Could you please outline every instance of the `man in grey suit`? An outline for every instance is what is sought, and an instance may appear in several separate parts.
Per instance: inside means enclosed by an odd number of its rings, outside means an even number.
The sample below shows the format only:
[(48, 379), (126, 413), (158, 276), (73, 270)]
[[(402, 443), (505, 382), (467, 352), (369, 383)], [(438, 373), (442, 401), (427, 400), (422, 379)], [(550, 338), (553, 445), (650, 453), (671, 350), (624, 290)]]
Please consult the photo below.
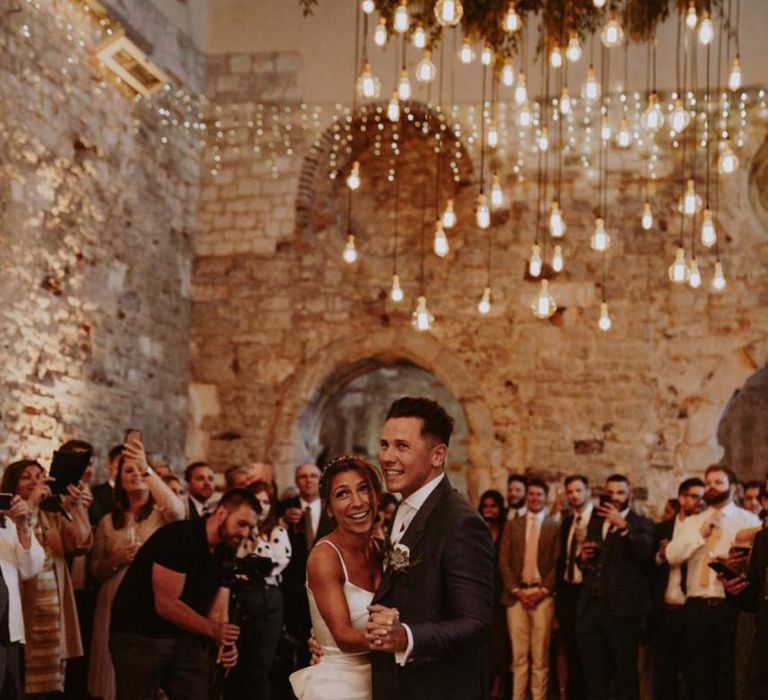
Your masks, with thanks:
[(507, 521), (502, 538), (499, 558), (504, 584), (500, 602), (507, 606), (507, 620), (512, 644), (513, 700), (525, 700), (530, 671), (532, 700), (546, 700), (549, 672), (549, 650), (554, 614), (554, 593), (557, 561), (560, 547), (559, 524), (547, 514), (546, 505), (549, 487), (542, 479), (530, 479), (527, 484), (526, 515)]

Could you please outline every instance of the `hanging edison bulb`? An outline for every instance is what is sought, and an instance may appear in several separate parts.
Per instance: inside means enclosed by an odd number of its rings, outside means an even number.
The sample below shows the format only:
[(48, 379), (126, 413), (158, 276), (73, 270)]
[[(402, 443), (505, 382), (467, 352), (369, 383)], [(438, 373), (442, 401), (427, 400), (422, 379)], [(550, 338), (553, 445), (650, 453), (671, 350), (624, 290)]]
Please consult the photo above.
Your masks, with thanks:
[(685, 191), (678, 206), (678, 211), (682, 212), (685, 216), (691, 217), (695, 215), (701, 206), (701, 199), (695, 191), (695, 184), (693, 178), (687, 180)]
[(475, 58), (475, 53), (472, 47), (471, 41), (467, 38), (465, 38), (459, 51), (459, 59), (461, 63), (465, 64), (469, 64), (473, 62)]
[(426, 304), (426, 297), (422, 295), (417, 298), (417, 304), (412, 316), (412, 326), (418, 331), (422, 332), (430, 330), (434, 322), (434, 317), (429, 311)]
[(563, 64), (563, 56), (560, 46), (555, 46), (550, 54), (550, 63), (551, 67), (555, 69), (559, 69)]
[(377, 46), (382, 47), (386, 46), (388, 35), (387, 36), (386, 19), (383, 17), (381, 17), (378, 24), (375, 29), (373, 36), (374, 42)]
[(610, 246), (610, 237), (605, 228), (604, 218), (598, 217), (595, 222), (595, 229), (593, 234), (590, 239), (590, 244), (592, 249), (599, 252), (605, 251)]
[(720, 154), (718, 158), (718, 172), (722, 175), (729, 175), (735, 172), (739, 166), (739, 160), (731, 148), (730, 142), (727, 138), (721, 145)]
[(543, 152), (547, 151), (549, 147), (548, 127), (542, 125), (537, 143), (538, 149)]
[(427, 35), (421, 23), (419, 22), (413, 32), (412, 37), (412, 45), (418, 49), (422, 49), (426, 48), (427, 39)]
[(392, 279), (392, 283), (390, 295), (391, 299), (396, 303), (402, 301), (404, 297), (404, 294), (400, 284), (399, 276), (397, 274), (393, 274)]
[(353, 191), (357, 190), (360, 186), (361, 182), (360, 173), (360, 165), (359, 161), (354, 161), (349, 175), (346, 180), (346, 183), (349, 189)]
[(685, 107), (682, 98), (677, 97), (674, 102), (674, 106), (669, 118), (670, 127), (678, 134), (682, 132), (689, 124), (691, 120), (690, 112)]
[(616, 139), (616, 144), (619, 148), (626, 149), (630, 147), (632, 142), (632, 133), (629, 127), (626, 117), (622, 116), (620, 120), (619, 128)]
[(641, 224), (643, 229), (647, 231), (651, 230), (653, 226), (653, 216), (650, 201), (645, 201), (643, 205), (643, 209), (641, 219)]
[(435, 16), (439, 24), (442, 26), (454, 27), (459, 23), (463, 15), (463, 6), (459, 0), (438, 0), (435, 5), (434, 10)]
[(521, 29), (522, 25), (522, 20), (520, 16), (516, 11), (514, 2), (510, 2), (506, 13), (503, 19), (503, 27), (506, 32), (512, 33)]
[(655, 133), (662, 128), (664, 121), (664, 116), (658, 101), (658, 95), (654, 92), (649, 95), (647, 107), (642, 114), (641, 119), (644, 129)]
[(519, 111), (517, 117), (517, 122), (519, 126), (525, 128), (531, 126), (533, 119), (532, 111), (531, 111), (529, 103), (525, 101)]
[(730, 90), (734, 92), (738, 90), (741, 86), (742, 80), (740, 58), (738, 55), (734, 57), (730, 73), (729, 72), (728, 85)]
[(362, 11), (366, 14), (370, 14), (375, 10), (375, 5), (373, 0), (362, 0), (361, 5)]
[(496, 148), (499, 142), (499, 138), (498, 129), (494, 118), (489, 125), (486, 134), (486, 144), (491, 148)]
[(538, 243), (534, 243), (532, 247), (531, 255), (529, 259), (528, 270), (530, 276), (536, 278), (541, 274), (542, 268), (541, 248)]
[(372, 72), (370, 63), (367, 62), (363, 65), (363, 69), (357, 81), (357, 91), (359, 96), (364, 99), (372, 99), (378, 97), (380, 92), (380, 81)]
[(558, 200), (552, 200), (549, 218), (549, 229), (550, 233), (553, 238), (562, 238), (566, 230), (566, 227), (559, 204)]
[(500, 182), (499, 174), (495, 174), (492, 176), (491, 197), (491, 207), (495, 210), (500, 209), (503, 205), (504, 201), (502, 188)]
[(607, 114), (603, 116), (601, 122), (601, 128), (600, 132), (602, 141), (607, 143), (612, 138), (612, 132), (608, 116)]
[(478, 304), (478, 312), (484, 315), (489, 313), (491, 309), (491, 291), (490, 287), (486, 286), (484, 290), (480, 301)]
[(356, 262), (358, 258), (358, 254), (355, 245), (355, 236), (350, 234), (347, 239), (347, 242), (343, 251), (342, 257), (344, 261), (348, 264), (352, 264)]
[(717, 236), (714, 224), (711, 210), (709, 208), (705, 208), (702, 215), (701, 240), (702, 243), (705, 247), (710, 248), (717, 242)]
[(698, 21), (696, 9), (695, 2), (691, 1), (687, 10), (685, 19), (687, 27), (690, 29), (694, 29)]
[(393, 26), (395, 31), (401, 34), (403, 34), (408, 31), (409, 25), (409, 17), (406, 0), (401, 0), (393, 16)]
[(476, 222), (479, 228), (486, 229), (490, 226), (490, 212), (487, 205), (487, 197), (483, 194), (479, 194), (478, 196), (476, 216)]
[(562, 271), (564, 266), (564, 260), (562, 251), (562, 247), (559, 245), (555, 245), (554, 248), (552, 260), (552, 269), (558, 273)]
[(392, 122), (398, 122), (400, 118), (400, 110), (397, 90), (394, 90), (392, 94), (391, 98), (387, 106), (387, 115), (388, 119)]
[(713, 291), (719, 292), (726, 288), (726, 279), (723, 272), (721, 260), (716, 260), (714, 266), (714, 271), (712, 281), (711, 283)]
[(701, 285), (702, 281), (701, 275), (696, 258), (694, 257), (691, 261), (689, 267), (689, 274), (688, 283), (690, 287), (694, 289), (698, 289)]
[(554, 299), (549, 291), (547, 279), (542, 279), (540, 283), (540, 289), (538, 294), (532, 303), (531, 308), (535, 316), (540, 319), (549, 319), (557, 310), (557, 306)]
[(689, 269), (685, 257), (685, 252), (683, 247), (679, 246), (676, 251), (675, 259), (669, 268), (668, 271), (670, 281), (678, 284), (682, 284), (688, 281), (689, 275)]
[(437, 74), (437, 70), (434, 64), (431, 60), (431, 51), (425, 49), (423, 53), (423, 57), (416, 67), (416, 82), (425, 83), (433, 82), (435, 79)]
[(577, 33), (572, 32), (569, 39), (568, 45), (566, 49), (566, 58), (572, 63), (578, 62), (582, 55), (582, 49), (579, 38)]
[(442, 216), (442, 221), (444, 229), (449, 229), (453, 228), (456, 224), (456, 215), (454, 209), (454, 202), (452, 198), (448, 198), (445, 209)]
[(411, 87), (407, 70), (403, 68), (400, 73), (397, 90), (399, 99), (404, 102), (410, 99), (411, 95)]
[(598, 9), (602, 9), (605, 5), (606, 4), (606, 0), (593, 0), (593, 6)]
[(446, 235), (444, 231), (441, 219), (436, 220), (436, 227), (434, 237), (433, 249), (435, 254), (439, 257), (446, 257), (450, 251), (449, 243)]
[(513, 95), (513, 99), (518, 106), (521, 106), (526, 103), (528, 99), (527, 86), (527, 82), (525, 74), (521, 71), (518, 75), (517, 82)]
[(515, 71), (513, 62), (511, 58), (507, 58), (504, 63), (501, 74), (502, 78), (502, 82), (505, 86), (510, 87), (514, 86), (515, 80)]
[(594, 102), (599, 99), (601, 92), (601, 88), (600, 84), (596, 79), (594, 67), (591, 64), (588, 69), (586, 79), (582, 91), (584, 99), (590, 102)]
[(601, 35), (602, 44), (607, 48), (613, 48), (621, 45), (624, 39), (624, 33), (617, 19), (618, 16), (616, 10), (611, 10), (609, 14), (609, 18), (602, 30)]
[(483, 65), (487, 66), (491, 65), (493, 58), (493, 52), (491, 47), (486, 44), (483, 48), (481, 52), (481, 61)]
[(598, 326), (601, 331), (606, 332), (611, 328), (612, 324), (610, 316), (609, 317), (607, 302), (603, 301), (600, 305), (600, 313), (598, 321)]
[(570, 95), (567, 87), (563, 87), (562, 93), (559, 102), (559, 110), (562, 115), (569, 115), (572, 111), (572, 105)]
[(708, 45), (713, 41), (714, 35), (714, 27), (708, 11), (704, 10), (701, 22), (699, 26), (698, 35), (699, 42), (703, 45)]

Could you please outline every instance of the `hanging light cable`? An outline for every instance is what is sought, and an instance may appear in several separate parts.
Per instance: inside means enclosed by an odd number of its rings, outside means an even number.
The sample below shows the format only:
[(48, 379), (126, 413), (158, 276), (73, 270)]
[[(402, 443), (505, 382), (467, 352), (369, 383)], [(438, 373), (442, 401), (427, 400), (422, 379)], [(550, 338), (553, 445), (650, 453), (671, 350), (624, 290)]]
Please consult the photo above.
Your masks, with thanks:
[(711, 61), (711, 41), (705, 43), (706, 59), (705, 123), (706, 136), (705, 140), (706, 150), (706, 164), (705, 207), (702, 215), (701, 242), (706, 248), (712, 247), (717, 239), (716, 231), (710, 207), (711, 165), (711, 149), (712, 131), (711, 108), (711, 79), (710, 75)]
[(444, 51), (441, 42), (440, 68), (438, 81), (438, 102), (435, 115), (436, 125), (434, 130), (435, 140), (435, 195), (434, 204), (435, 226), (433, 249), (435, 254), (439, 257), (446, 257), (450, 251), (449, 241), (445, 233), (440, 210), (441, 176), (441, 167), (444, 129), (445, 129), (444, 116), (442, 110), (443, 93)]
[[(356, 239), (352, 229), (353, 190), (358, 188), (350, 185), (347, 189), (347, 232), (346, 243), (342, 253), (342, 259), (348, 264), (354, 264), (358, 259), (358, 254), (356, 246)], [(361, 8), (360, 3), (355, 3), (356, 8), (355, 23), (354, 66), (355, 72), (360, 64), (360, 20)], [(356, 82), (353, 78), (351, 121), (353, 128), (357, 107), (357, 95)], [(353, 182), (359, 183), (359, 162), (354, 160), (351, 176)], [(351, 153), (351, 145), (354, 129), (351, 129), (348, 144)], [(368, 15), (364, 13), (364, 20), (366, 28)], [(364, 46), (363, 53), (367, 51)]]
[(480, 229), (487, 229), (490, 225), (490, 214), (484, 189), (485, 161), (485, 146), (486, 140), (485, 135), (486, 113), (486, 90), (487, 66), (483, 63), (482, 74), (482, 91), (480, 117), (481, 126), (480, 153), (479, 193), (477, 201), (476, 222)]
[[(697, 129), (698, 123), (696, 98), (698, 86), (698, 59), (697, 44), (693, 37), (695, 33), (691, 32), (690, 40), (691, 54), (691, 93), (693, 97), (694, 117), (692, 121), (691, 177), (695, 182), (697, 167), (697, 156), (698, 140)], [(701, 286), (701, 275), (696, 254), (697, 220), (697, 211), (695, 211), (691, 223), (691, 260), (689, 266), (688, 285), (695, 290)]]

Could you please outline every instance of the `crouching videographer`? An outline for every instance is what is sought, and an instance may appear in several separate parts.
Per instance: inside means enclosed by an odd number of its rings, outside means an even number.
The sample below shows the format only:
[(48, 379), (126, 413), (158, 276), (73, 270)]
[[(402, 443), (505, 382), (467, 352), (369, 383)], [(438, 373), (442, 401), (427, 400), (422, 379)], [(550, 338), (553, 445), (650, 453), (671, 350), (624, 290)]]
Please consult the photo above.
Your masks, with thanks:
[(283, 601), (280, 587), (281, 576), (291, 557), (291, 546), (287, 531), (278, 522), (277, 503), (271, 484), (258, 480), (246, 488), (255, 496), (261, 508), (257, 527), (252, 536), (243, 542), (234, 563), (230, 584), (233, 600), (230, 617), (242, 628), (238, 642), (239, 656), (238, 663), (226, 679), (225, 700), (237, 700), (248, 697), (270, 700), (272, 696), (270, 677), (283, 625)]
[(161, 688), (170, 700), (203, 700), (208, 697), (209, 679), (208, 651), (211, 640), (218, 646), (218, 661), (225, 670), (237, 664), (239, 627), (228, 622), (229, 591), (224, 585), (224, 562), (251, 534), (256, 525), (259, 506), (254, 496), (244, 489), (234, 489), (224, 494), (212, 514), (205, 518), (175, 522), (157, 530), (140, 549), (130, 566), (115, 596), (112, 608), (109, 645), (115, 672), (118, 700), (153, 700)]

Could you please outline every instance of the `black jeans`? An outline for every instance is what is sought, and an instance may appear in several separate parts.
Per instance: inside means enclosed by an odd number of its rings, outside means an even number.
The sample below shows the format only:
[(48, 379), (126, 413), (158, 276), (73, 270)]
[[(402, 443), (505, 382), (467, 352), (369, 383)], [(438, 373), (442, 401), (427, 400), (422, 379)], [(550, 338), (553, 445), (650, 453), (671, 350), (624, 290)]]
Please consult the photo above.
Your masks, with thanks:
[(21, 700), (25, 697), (24, 688), (23, 659), (23, 646), (19, 642), (15, 642), (4, 645), (0, 645), (0, 700)]
[(117, 700), (155, 700), (158, 690), (162, 689), (170, 700), (207, 700), (209, 693), (209, 679), (210, 675), (208, 651), (209, 645), (203, 638), (191, 635), (183, 635), (177, 638), (152, 638), (135, 634), (115, 634), (110, 637), (109, 646), (115, 671)]
[(281, 590), (275, 586), (251, 586), (241, 593), (241, 612), (244, 616), (238, 641), (238, 664), (227, 677), (225, 699), (230, 700), (239, 700), (243, 698), (256, 698), (260, 700), (268, 700), (272, 697), (270, 676), (283, 625), (283, 602)]
[(560, 630), (561, 643), (565, 651), (567, 663), (567, 676), (566, 695), (569, 700), (582, 700), (587, 697), (584, 674), (576, 636), (576, 608), (581, 586), (563, 582), (560, 587), (556, 601), (556, 609)]
[(685, 668), (685, 631), (684, 608), (666, 608), (658, 612), (652, 620), (653, 676), (653, 694), (654, 700), (680, 700), (689, 696), (680, 686), (679, 677)]

